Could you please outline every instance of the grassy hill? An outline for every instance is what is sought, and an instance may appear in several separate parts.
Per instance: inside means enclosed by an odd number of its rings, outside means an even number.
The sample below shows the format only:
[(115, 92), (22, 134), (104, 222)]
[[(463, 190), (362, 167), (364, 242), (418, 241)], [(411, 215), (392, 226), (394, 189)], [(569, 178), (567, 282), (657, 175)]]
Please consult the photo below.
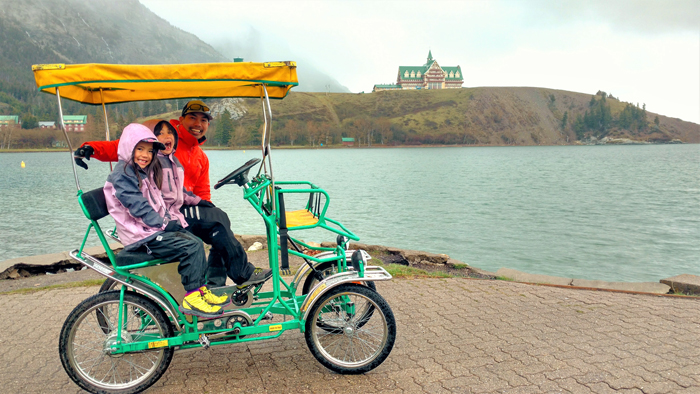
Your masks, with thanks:
[[(630, 104), (608, 97), (601, 92), (595, 95), (542, 88), (520, 87), (480, 87), (446, 90), (388, 91), (364, 94), (290, 93), (286, 99), (273, 102), (274, 140), (277, 144), (316, 144), (320, 142), (338, 144), (341, 137), (354, 137), (360, 145), (384, 143), (389, 145), (434, 144), (512, 145), (561, 145), (587, 142), (605, 137), (609, 139), (658, 142), (669, 142), (676, 139), (688, 143), (700, 143), (700, 125), (647, 112)], [(238, 131), (233, 133), (230, 145), (256, 143), (261, 115), (259, 101), (246, 99), (239, 104), (245, 107), (245, 115), (236, 121), (234, 126)], [(607, 124), (586, 129), (582, 124), (587, 112), (592, 116), (598, 105), (592, 107), (592, 97), (597, 104), (602, 100), (610, 115)], [(642, 119), (633, 125), (623, 125), (621, 113), (634, 111)], [(212, 135), (217, 141), (215, 120)]]

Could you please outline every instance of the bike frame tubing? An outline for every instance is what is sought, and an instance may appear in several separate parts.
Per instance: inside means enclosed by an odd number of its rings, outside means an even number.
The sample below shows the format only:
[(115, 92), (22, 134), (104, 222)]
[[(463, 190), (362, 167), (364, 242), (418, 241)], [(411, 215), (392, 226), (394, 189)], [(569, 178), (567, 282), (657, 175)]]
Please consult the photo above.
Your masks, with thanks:
[[(262, 139), (262, 151), (263, 157), (261, 166), (258, 175), (264, 168), (267, 175), (267, 170), (269, 167), (269, 178), (271, 182), (271, 190), (274, 190), (274, 179), (271, 158), (271, 132), (272, 116), (268, 93), (265, 84), (262, 84), (261, 94), (262, 112), (264, 119), (264, 129)], [(276, 210), (276, 203), (275, 198), (271, 198), (272, 202), (272, 210)]]
[(71, 157), (72, 168), (77, 189), (79, 196), (82, 192), (79, 182), (76, 167), (75, 161), (73, 159), (73, 149), (65, 127), (63, 115), (62, 110), (61, 98), (60, 94), (59, 87), (56, 87), (56, 95), (58, 103), (59, 115), (59, 125), (66, 139), (69, 149), (69, 153)]

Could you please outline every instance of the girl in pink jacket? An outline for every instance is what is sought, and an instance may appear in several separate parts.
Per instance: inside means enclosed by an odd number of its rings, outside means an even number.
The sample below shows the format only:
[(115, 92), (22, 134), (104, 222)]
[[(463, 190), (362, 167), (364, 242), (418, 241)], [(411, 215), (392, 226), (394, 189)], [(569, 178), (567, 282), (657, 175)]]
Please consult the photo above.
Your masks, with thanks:
[(166, 187), (161, 164), (156, 157), (156, 152), (164, 147), (148, 127), (138, 124), (130, 124), (124, 130), (119, 142), (118, 151), (119, 161), (108, 178), (104, 188), (108, 210), (116, 222), (117, 231), (126, 251), (143, 251), (156, 258), (168, 261), (179, 261), (178, 270), (183, 285), (187, 293), (180, 307), (181, 312), (202, 317), (216, 317), (223, 313), (221, 306), (229, 303), (228, 296), (218, 297), (210, 292), (205, 283), (206, 260), (202, 241), (183, 229), (187, 224), (181, 216), (171, 214), (161, 192), (162, 187)]

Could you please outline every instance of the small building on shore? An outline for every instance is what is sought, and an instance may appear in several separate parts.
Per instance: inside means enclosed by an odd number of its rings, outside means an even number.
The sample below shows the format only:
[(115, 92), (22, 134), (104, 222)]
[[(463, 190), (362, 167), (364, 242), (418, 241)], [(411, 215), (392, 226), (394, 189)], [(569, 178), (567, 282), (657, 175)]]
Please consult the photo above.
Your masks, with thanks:
[(342, 137), (342, 146), (354, 146), (355, 140), (354, 138), (350, 137)]
[(19, 116), (17, 115), (0, 115), (0, 127), (7, 127), (17, 125), (19, 125)]
[(39, 121), (38, 123), (40, 128), (45, 129), (54, 129), (56, 128), (55, 121)]
[(460, 66), (440, 66), (436, 60), (432, 57), (431, 51), (429, 51), (426, 63), (421, 66), (399, 66), (399, 69), (396, 84), (380, 84), (374, 85), (373, 92), (388, 90), (423, 89), (440, 89), (461, 88), (463, 83), (463, 75)]
[(86, 130), (87, 122), (87, 115), (64, 115), (63, 119), (66, 131), (71, 132), (83, 132)]

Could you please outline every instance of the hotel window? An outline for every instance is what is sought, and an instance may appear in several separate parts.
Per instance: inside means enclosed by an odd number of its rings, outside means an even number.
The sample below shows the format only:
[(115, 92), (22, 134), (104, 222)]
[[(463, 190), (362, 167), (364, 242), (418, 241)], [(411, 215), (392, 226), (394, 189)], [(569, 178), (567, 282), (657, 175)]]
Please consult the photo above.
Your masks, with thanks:
[(417, 73), (417, 77), (420, 78), (421, 77), (421, 73), (419, 70)]
[(405, 71), (404, 76), (404, 78), (408, 78), (409, 76), (409, 75), (408, 71)]
[(457, 71), (455, 75), (457, 79), (458, 78), (460, 77), (460, 73), (458, 72)]

